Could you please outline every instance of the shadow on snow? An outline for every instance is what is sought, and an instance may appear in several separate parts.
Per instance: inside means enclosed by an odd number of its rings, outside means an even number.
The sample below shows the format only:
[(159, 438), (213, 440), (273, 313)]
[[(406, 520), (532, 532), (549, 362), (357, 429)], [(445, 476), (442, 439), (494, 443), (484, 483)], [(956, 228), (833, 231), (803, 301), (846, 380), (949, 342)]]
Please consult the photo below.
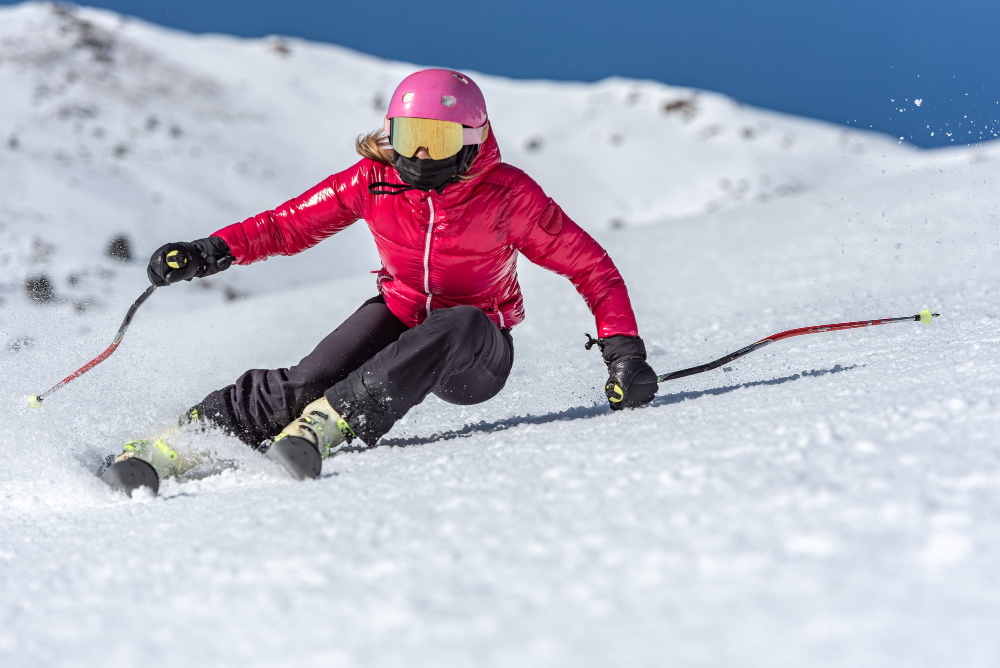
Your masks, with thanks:
[[(480, 434), (501, 432), (519, 426), (533, 424), (545, 424), (553, 422), (593, 417), (612, 412), (606, 404), (599, 405), (574, 407), (549, 414), (518, 416), (492, 422), (483, 421), (465, 426), (459, 429), (424, 437), (390, 438), (380, 440), (377, 447), (390, 446), (401, 447), (426, 444)], [(805, 377), (814, 377), (837, 373), (854, 369), (857, 365), (845, 367), (838, 364), (829, 369), (811, 370), (791, 375), (768, 380), (756, 381), (703, 390), (659, 395), (655, 397), (649, 405), (640, 409), (675, 404), (709, 395), (721, 395), (737, 390), (759, 386), (778, 385), (798, 380)]]

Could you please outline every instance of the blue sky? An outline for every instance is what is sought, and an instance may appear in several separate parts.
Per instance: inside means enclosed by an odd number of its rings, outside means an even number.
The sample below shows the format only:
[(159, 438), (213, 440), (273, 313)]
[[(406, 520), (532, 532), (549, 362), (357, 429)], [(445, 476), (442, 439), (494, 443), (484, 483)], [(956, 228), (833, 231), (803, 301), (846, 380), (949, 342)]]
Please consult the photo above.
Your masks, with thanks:
[(613, 74), (716, 90), (754, 105), (882, 131), (923, 147), (980, 141), (1000, 135), (1000, 69), (998, 63), (1000, 4), (997, 0), (841, 0), (835, 3), (812, 0), (730, 0), (602, 2), (591, 1), (409, 2), (390, 0), (374, 3), (309, 0), (214, 2), (203, 0), (97, 0), (91, 4), (193, 32), (219, 32), (252, 37), (281, 34), (338, 44), (381, 57), (522, 78), (543, 78), (593, 81)]

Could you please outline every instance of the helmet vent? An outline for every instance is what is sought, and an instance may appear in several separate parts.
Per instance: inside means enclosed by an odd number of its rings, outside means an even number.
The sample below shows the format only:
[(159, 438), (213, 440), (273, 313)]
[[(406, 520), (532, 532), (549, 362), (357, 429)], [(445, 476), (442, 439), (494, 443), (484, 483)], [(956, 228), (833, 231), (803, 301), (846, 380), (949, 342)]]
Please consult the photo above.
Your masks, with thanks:
[(454, 107), (456, 104), (456, 98), (450, 95), (444, 95), (441, 99), (441, 104), (447, 107)]
[(412, 92), (407, 92), (402, 95), (402, 102), (404, 103), (408, 103), (412, 102), (414, 97), (414, 93)]
[(452, 72), (452, 75), (463, 83), (468, 85), (469, 81), (466, 77), (461, 74), (457, 72)]

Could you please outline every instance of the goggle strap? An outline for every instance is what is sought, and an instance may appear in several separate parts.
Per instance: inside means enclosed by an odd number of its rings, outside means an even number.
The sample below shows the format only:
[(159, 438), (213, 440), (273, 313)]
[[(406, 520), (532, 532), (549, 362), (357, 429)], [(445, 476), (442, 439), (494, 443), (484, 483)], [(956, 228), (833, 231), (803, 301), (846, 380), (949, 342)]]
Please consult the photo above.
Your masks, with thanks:
[(478, 128), (463, 128), (463, 145), (472, 145), (481, 144), (486, 141), (487, 136), (488, 122)]

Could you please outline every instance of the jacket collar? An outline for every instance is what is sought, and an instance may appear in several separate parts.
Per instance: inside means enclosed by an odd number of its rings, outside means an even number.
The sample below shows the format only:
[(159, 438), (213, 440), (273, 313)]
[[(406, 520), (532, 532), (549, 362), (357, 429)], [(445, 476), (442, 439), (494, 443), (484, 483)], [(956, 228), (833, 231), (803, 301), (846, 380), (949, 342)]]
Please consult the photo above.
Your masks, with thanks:
[[(501, 154), (491, 125), (487, 139), (482, 145), (468, 172), (474, 175), (471, 179), (461, 181), (447, 185), (441, 193), (414, 190), (407, 191), (402, 195), (414, 203), (422, 202), (430, 196), (434, 197), (436, 202), (449, 205), (460, 203), (469, 198), (473, 190), (488, 174), (494, 168), (501, 163)], [(395, 167), (389, 164), (390, 173), (397, 182), (403, 183)]]

